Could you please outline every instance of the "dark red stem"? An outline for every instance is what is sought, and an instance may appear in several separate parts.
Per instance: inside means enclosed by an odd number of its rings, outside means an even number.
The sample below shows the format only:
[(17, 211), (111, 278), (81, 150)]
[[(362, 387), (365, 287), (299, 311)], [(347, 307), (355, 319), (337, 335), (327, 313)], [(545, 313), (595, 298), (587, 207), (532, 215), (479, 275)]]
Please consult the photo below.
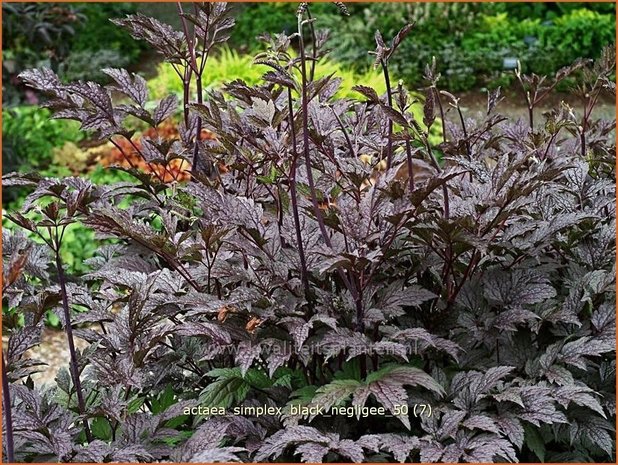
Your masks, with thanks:
[(293, 215), (295, 224), (296, 236), (299, 251), (299, 255), (301, 266), (301, 279), (305, 292), (306, 298), (309, 299), (310, 293), (310, 288), (308, 278), (308, 271), (306, 263), (306, 258), (304, 252), (298, 207), (296, 181), (296, 172), (298, 157), (297, 148), (296, 133), (294, 125), (294, 115), (292, 103), (292, 93), (291, 88), (288, 88), (288, 98), (289, 120), (292, 143), (292, 150), (293, 156), (290, 174), (290, 192)]
[(4, 352), (2, 355), (2, 387), (4, 410), (6, 425), (6, 451), (8, 463), (15, 463), (14, 449), (13, 426), (11, 404), (11, 400), (8, 379), (4, 357)]
[[(71, 318), (66, 285), (66, 279), (60, 254), (59, 247), (55, 250), (56, 260), (56, 264), (61, 292), (62, 298), (62, 303), (65, 319), (65, 330), (67, 337), (70, 355), (70, 365), (73, 381), (75, 386), (80, 414), (85, 415), (86, 409), (79, 373), (79, 369), (72, 330)], [(87, 441), (90, 443), (93, 439), (87, 419), (84, 418), (83, 423)]]
[[(388, 64), (382, 59), (381, 64), (383, 71), (387, 94), (388, 103), (389, 107), (393, 108), (393, 100), (389, 73), (388, 68)], [(392, 160), (392, 156), (393, 152), (392, 147), (393, 123), (389, 117), (388, 126), (387, 155), (387, 169), (391, 169)]]

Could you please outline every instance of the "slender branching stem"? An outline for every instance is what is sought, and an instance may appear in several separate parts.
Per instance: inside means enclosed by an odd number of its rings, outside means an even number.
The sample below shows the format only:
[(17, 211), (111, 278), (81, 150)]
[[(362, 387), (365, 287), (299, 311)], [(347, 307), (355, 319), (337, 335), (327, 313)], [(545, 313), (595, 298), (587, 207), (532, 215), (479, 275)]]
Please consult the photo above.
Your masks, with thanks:
[[(444, 259), (445, 261), (442, 273), (442, 277), (445, 282), (447, 293), (447, 297), (450, 296), (452, 288), (452, 284), (450, 280), (449, 274), (452, 267), (452, 259), (453, 251), (451, 241), (446, 247)], [(428, 134), (426, 133), (420, 135), (422, 139), (431, 161), (434, 166), (439, 172), (443, 170), (434, 154), (428, 139)], [(442, 187), (444, 202), (444, 219), (447, 220), (450, 218), (450, 205), (448, 189), (447, 185), (443, 183)]]
[(111, 136), (109, 140), (112, 144), (118, 150), (119, 150), (125, 160), (129, 164), (132, 169), (137, 169), (135, 165), (131, 160), (130, 158), (118, 143), (116, 143)]
[[(364, 318), (364, 314), (363, 297), (361, 290), (355, 298), (356, 314), (356, 330), (362, 334), (365, 330)], [(360, 364), (361, 378), (364, 379), (367, 375), (367, 359), (366, 354), (360, 354), (359, 358), (360, 360)], [(359, 283), (359, 288), (362, 288), (362, 283)]]
[(194, 39), (189, 33), (187, 21), (185, 17), (184, 12), (182, 8), (181, 1), (176, 3), (184, 34), (188, 49), (190, 61), (189, 64), (193, 71), (198, 72), (198, 69), (196, 59)]
[[(86, 408), (80, 378), (80, 372), (77, 357), (72, 329), (71, 314), (68, 299), (68, 294), (66, 286), (66, 277), (64, 273), (63, 265), (60, 252), (60, 244), (57, 240), (54, 250), (56, 266), (61, 293), (63, 310), (65, 319), (65, 330), (69, 349), (70, 359), (70, 365), (72, 377), (76, 392), (78, 403), (78, 407), (81, 415), (86, 415)], [(90, 444), (93, 440), (88, 421), (85, 417), (83, 421), (85, 435)]]
[[(323, 239), (328, 248), (332, 248), (332, 244), (325, 225), (322, 213), (319, 207), (311, 163), (309, 145), (308, 99), (308, 88), (306, 62), (306, 58), (302, 30), (303, 21), (302, 15), (298, 15), (298, 24), (299, 48), (301, 70), (301, 94), (303, 141), (303, 154), (306, 168), (311, 200), (314, 212)], [(357, 296), (357, 290), (342, 270), (338, 267), (338, 272), (344, 283), (355, 299)]]
[(192, 75), (191, 69), (187, 66), (184, 71), (183, 80), (183, 112), (185, 127), (189, 127), (189, 110), (190, 90), (190, 86)]
[[(196, 71), (196, 81), (197, 101), (198, 105), (203, 103), (203, 98), (202, 77), (210, 50), (207, 43), (207, 36), (209, 27), (210, 17), (208, 17), (204, 30), (205, 30), (203, 38), (202, 55), (201, 62), (198, 69), (197, 63), (195, 57), (195, 52), (193, 52), (192, 57)], [(195, 167), (199, 166), (199, 142), (201, 139), (202, 123), (202, 119), (198, 114), (197, 121), (196, 136), (194, 149), (192, 171), (199, 169)]]
[(13, 431), (12, 407), (9, 384), (5, 362), (4, 351), (2, 354), (2, 392), (6, 430), (6, 444), (5, 444), (8, 463), (15, 463)]
[(545, 160), (546, 159), (550, 149), (553, 145), (557, 137), (560, 132), (560, 128), (558, 128), (558, 130), (554, 133), (552, 135), (550, 139), (544, 152), (543, 158), (541, 159)]
[(528, 108), (529, 124), (530, 130), (533, 130), (534, 128), (534, 107), (528, 100)]
[(291, 164), (290, 177), (290, 191), (291, 203), (294, 221), (295, 229), (301, 267), (301, 279), (305, 292), (306, 298), (309, 299), (311, 294), (308, 277), (308, 271), (306, 263), (306, 259), (304, 251), (298, 206), (296, 179), (296, 174), (298, 158), (297, 148), (296, 133), (294, 121), (294, 115), (292, 101), (292, 90), (288, 87), (288, 101), (289, 121), (293, 155)]
[(415, 189), (414, 170), (413, 172), (412, 154), (410, 140), (406, 139), (405, 143), (406, 149), (406, 153), (408, 170), (409, 188), (411, 194)]
[(583, 116), (580, 129), (580, 138), (581, 154), (582, 158), (586, 157), (587, 144), (586, 137), (586, 132), (588, 129), (589, 120), (590, 116), (598, 98), (598, 92), (594, 95), (586, 94), (586, 98)]
[(458, 99), (455, 103), (456, 108), (459, 116), (460, 122), (464, 136), (465, 143), (466, 147), (466, 151), (469, 158), (472, 154), (471, 149), (470, 142), (468, 139), (468, 133), (463, 113), (459, 104), (459, 103)]
[(339, 116), (334, 109), (334, 108), (331, 107), (332, 112), (336, 119), (341, 130), (343, 134), (350, 153), (350, 157), (355, 157), (355, 152), (354, 147), (345, 126), (343, 122)]
[[(199, 70), (197, 64), (195, 51), (194, 40), (190, 37), (187, 22), (180, 2), (177, 2), (177, 6), (189, 52), (190, 62), (185, 66), (184, 73), (182, 77), (183, 87), (183, 112), (185, 127), (189, 128), (189, 112), (190, 90), (193, 71), (196, 75), (196, 82), (198, 97), (198, 102), (201, 103), (202, 92), (201, 87), (201, 73), (203, 70), (203, 63)], [(197, 131), (194, 150), (194, 154), (192, 168), (193, 173), (197, 164), (198, 147), (201, 131), (201, 120), (198, 120)]]
[(302, 95), (301, 99), (302, 111), (301, 113), (302, 119), (303, 155), (306, 167), (309, 186), (311, 193), (311, 199), (315, 214), (322, 234), (326, 244), (330, 246), (330, 239), (326, 230), (323, 218), (319, 207), (311, 163), (309, 145), (309, 132), (308, 109), (308, 88), (306, 64), (306, 59), (302, 34), (302, 17), (299, 15), (298, 22), (299, 46), (300, 51), (301, 65)]
[(447, 141), (447, 136), (446, 123), (445, 114), (440, 94), (435, 86), (436, 85), (432, 85), (432, 90), (435, 96), (438, 106), (440, 114), (442, 128), (442, 132), (443, 142), (446, 143)]
[(526, 104), (528, 110), (528, 114), (529, 124), (530, 130), (533, 130), (534, 126), (534, 104), (531, 98), (530, 92), (526, 88), (526, 86), (523, 81), (521, 73), (518, 68), (515, 73), (517, 79), (520, 85)]
[(161, 183), (164, 183), (164, 180), (154, 168), (152, 164), (151, 163), (146, 161), (146, 157), (145, 157), (140, 149), (131, 138), (124, 135), (125, 139), (128, 141), (135, 151), (146, 163), (150, 170), (157, 178)]
[[(389, 72), (388, 68), (388, 64), (385, 60), (381, 60), (381, 65), (383, 72), (386, 87), (387, 97), (389, 107), (393, 108), (393, 99)], [(388, 124), (387, 154), (387, 169), (390, 169), (392, 164), (393, 149), (392, 145), (393, 127), (393, 122), (389, 117)]]
[[(199, 162), (199, 146), (201, 138), (202, 124), (202, 120), (199, 116), (197, 117), (196, 132), (194, 150), (193, 158), (192, 171), (197, 173)], [(199, 105), (203, 103), (202, 77), (201, 74), (196, 74), (197, 101)]]
[(315, 77), (315, 70), (317, 59), (317, 39), (315, 30), (314, 21), (313, 22), (309, 7), (307, 5), (306, 12), (307, 16), (309, 20), (309, 27), (312, 40), (311, 57), (311, 61), (309, 77), (309, 81), (313, 81)]

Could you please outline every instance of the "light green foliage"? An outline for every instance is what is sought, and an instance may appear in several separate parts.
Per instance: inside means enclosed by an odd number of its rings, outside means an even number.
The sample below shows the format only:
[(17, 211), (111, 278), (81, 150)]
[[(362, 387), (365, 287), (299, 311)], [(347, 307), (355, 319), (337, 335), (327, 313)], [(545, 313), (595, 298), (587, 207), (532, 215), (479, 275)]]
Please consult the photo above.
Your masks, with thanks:
[(74, 121), (50, 119), (50, 113), (47, 109), (30, 106), (19, 106), (8, 109), (4, 109), (2, 113), (3, 167), (3, 173), (15, 170), (22, 171), (33, 169), (41, 170), (48, 167), (52, 159), (52, 152), (54, 148), (63, 146), (65, 142), (77, 142), (83, 138), (83, 134), (79, 129), (79, 123)]
[(600, 13), (587, 9), (581, 8), (555, 19), (553, 27), (548, 27), (540, 33), (544, 42), (559, 51), (562, 60), (566, 62), (572, 61), (580, 57), (587, 57), (594, 58), (605, 45), (615, 42), (615, 36), (616, 20), (614, 15)]
[[(252, 55), (239, 53), (228, 48), (223, 48), (218, 54), (209, 58), (202, 84), (207, 89), (214, 89), (234, 80), (241, 79), (249, 85), (254, 85), (260, 82), (262, 77), (268, 70), (266, 66), (254, 64)], [(375, 87), (381, 94), (386, 90), (382, 76), (376, 71), (371, 70), (360, 73), (356, 72), (352, 69), (334, 61), (322, 59), (316, 67), (316, 78), (334, 73), (343, 80), (339, 92), (339, 96), (359, 96), (351, 89), (355, 85), (361, 84)], [(160, 63), (157, 68), (157, 76), (148, 81), (148, 88), (152, 99), (160, 99), (172, 92), (182, 95), (182, 82), (170, 63)]]
[(495, 15), (490, 15), (482, 17), (477, 30), (463, 38), (462, 45), (465, 49), (470, 51), (487, 47), (504, 47), (523, 40), (527, 36), (537, 36), (542, 27), (539, 19), (530, 19), (519, 21), (509, 17), (507, 13), (500, 13)]
[[(61, 254), (63, 261), (67, 268), (67, 272), (71, 275), (88, 271), (88, 267), (83, 263), (87, 259), (93, 257), (98, 248), (94, 231), (85, 227), (77, 223), (75, 223), (67, 226), (64, 234)], [(18, 228), (13, 223), (3, 218), (2, 225), (3, 229), (10, 230), (15, 230)], [(31, 234), (27, 234), (29, 238), (38, 243), (44, 243), (41, 239)], [(55, 326), (54, 322), (58, 320), (52, 317), (51, 325)], [(7, 208), (13, 210), (12, 205)]]
[(100, 185), (111, 185), (118, 182), (130, 182), (134, 181), (134, 178), (126, 172), (108, 167), (104, 167), (98, 164), (93, 170), (88, 173), (88, 179), (95, 184)]
[(62, 254), (63, 261), (67, 266), (71, 273), (85, 273), (89, 268), (83, 263), (87, 259), (93, 257), (98, 248), (94, 232), (90, 229), (76, 223), (68, 226), (65, 232), (63, 243)]
[[(242, 79), (249, 84), (256, 84), (265, 71), (264, 67), (252, 65), (252, 57), (248, 55), (241, 55), (236, 52), (226, 48), (218, 54), (209, 58), (209, 64), (206, 68), (202, 83), (205, 89), (221, 86), (224, 82), (229, 82), (235, 79)], [(183, 88), (182, 81), (171, 64), (162, 62), (157, 67), (157, 75), (153, 78), (148, 80), (148, 87), (150, 98), (155, 99), (162, 99), (170, 93), (175, 93), (182, 96)], [(195, 94), (195, 82), (193, 91)]]
[(263, 389), (271, 386), (273, 383), (265, 373), (255, 368), (250, 369), (243, 375), (240, 368), (222, 368), (212, 370), (206, 374), (216, 379), (207, 386), (202, 392), (199, 399), (201, 405), (212, 407), (229, 407), (241, 403), (245, 398), (252, 387)]

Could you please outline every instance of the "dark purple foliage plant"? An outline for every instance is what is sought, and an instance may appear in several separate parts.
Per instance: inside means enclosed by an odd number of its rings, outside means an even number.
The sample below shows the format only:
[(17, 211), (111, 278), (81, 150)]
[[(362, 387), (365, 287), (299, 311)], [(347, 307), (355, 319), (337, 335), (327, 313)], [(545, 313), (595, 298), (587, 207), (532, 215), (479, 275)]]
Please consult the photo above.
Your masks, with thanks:
[[(164, 166), (180, 158), (192, 175), (190, 183), (169, 182), (129, 167), (134, 181), (101, 186), (82, 178), (44, 179), (35, 174), (9, 174), (3, 185), (32, 188), (21, 211), (8, 211), (6, 217), (24, 231), (3, 232), (3, 323), (9, 337), (3, 353), (4, 452), (9, 461), (146, 462), (156, 461), (453, 462), (615, 461), (615, 121), (595, 120), (594, 106), (602, 92), (614, 93), (615, 55), (608, 48), (597, 63), (580, 61), (550, 77), (517, 74), (530, 119), (514, 121), (499, 115), (500, 91), (490, 92), (484, 118), (467, 118), (456, 96), (442, 89), (433, 64), (426, 67), (427, 88), (411, 92), (389, 75), (388, 61), (403, 40), (415, 40), (412, 24), (391, 39), (376, 33), (375, 63), (388, 83), (386, 95), (358, 84), (358, 100), (339, 98), (337, 76), (316, 76), (315, 63), (326, 53), (327, 33), (317, 29), (308, 4), (300, 5), (296, 32), (261, 37), (265, 45), (255, 61), (270, 68), (256, 87), (235, 79), (221, 90), (205, 91), (201, 84), (211, 53), (228, 38), (234, 21), (224, 3), (178, 4), (181, 31), (141, 14), (114, 21), (171, 62), (184, 86), (183, 102), (172, 95), (152, 103), (144, 79), (123, 69), (105, 69), (113, 84), (64, 83), (48, 68), (22, 72), (22, 82), (41, 93), (55, 117), (79, 120), (83, 129), (122, 148), (144, 124), (154, 128), (178, 111), (183, 117), (179, 139), (143, 138), (138, 152), (148, 164)], [(43, 368), (27, 351), (39, 343), (47, 310), (56, 311), (65, 330), (70, 356), (52, 388), (37, 386), (30, 375)], [(101, 246), (82, 276), (67, 276), (61, 257), (65, 229), (76, 222), (96, 230)], [(542, 114), (537, 107), (565, 77), (577, 78), (581, 107), (560, 106)], [(416, 121), (411, 108), (420, 99), (424, 108), (422, 121)], [(214, 132), (216, 140), (201, 140), (202, 128)], [(428, 136), (436, 125), (442, 133), (438, 142)], [(84, 351), (74, 347), (76, 337), (88, 342)]]

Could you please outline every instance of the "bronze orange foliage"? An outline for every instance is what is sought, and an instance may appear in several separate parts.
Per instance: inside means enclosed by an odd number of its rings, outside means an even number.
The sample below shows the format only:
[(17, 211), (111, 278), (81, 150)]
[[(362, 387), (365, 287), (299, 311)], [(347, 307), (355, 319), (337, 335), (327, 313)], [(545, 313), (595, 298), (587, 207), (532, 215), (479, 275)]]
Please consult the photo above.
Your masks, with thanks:
[[(153, 128), (148, 129), (132, 140), (132, 143), (125, 139), (115, 141), (119, 148), (114, 148), (101, 159), (101, 163), (105, 166), (117, 165), (128, 168), (135, 167), (145, 172), (153, 175), (164, 182), (179, 181), (185, 181), (189, 179), (191, 167), (187, 161), (180, 159), (173, 159), (165, 164), (153, 163), (149, 163), (145, 162), (138, 152), (142, 146), (142, 137), (154, 138), (159, 137), (170, 140), (179, 138), (178, 126), (175, 122), (168, 120), (158, 126), (157, 129)], [(211, 140), (215, 138), (214, 134), (204, 129), (201, 131), (201, 140)]]

